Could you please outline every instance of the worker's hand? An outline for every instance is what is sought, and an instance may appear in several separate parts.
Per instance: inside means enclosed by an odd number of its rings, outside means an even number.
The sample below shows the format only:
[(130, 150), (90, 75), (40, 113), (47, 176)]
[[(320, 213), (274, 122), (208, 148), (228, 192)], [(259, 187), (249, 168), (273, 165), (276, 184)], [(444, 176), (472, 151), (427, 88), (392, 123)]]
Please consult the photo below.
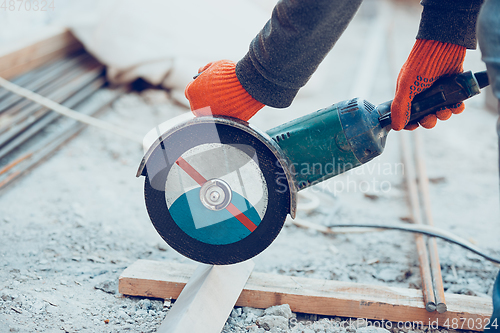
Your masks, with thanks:
[[(419, 93), (432, 85), (435, 80), (442, 76), (450, 75), (463, 72), (463, 63), (466, 51), (465, 47), (453, 44), (421, 39), (418, 38), (407, 60), (401, 69), (397, 81), (396, 94), (391, 106), (392, 129), (399, 131), (403, 129), (412, 130), (418, 127), (417, 123), (408, 124), (410, 117), (412, 99)], [(437, 111), (436, 113), (425, 116), (419, 123), (425, 128), (431, 128), (436, 125), (437, 119), (446, 120), (450, 118), (452, 114), (460, 114), (465, 109), (462, 102), (450, 108)]]
[(218, 115), (228, 116), (238, 118), (247, 121), (261, 109), (265, 106), (256, 100), (243, 88), (236, 75), (235, 70), (236, 64), (228, 60), (222, 60), (216, 62), (210, 63), (199, 69), (199, 76), (193, 81), (188, 84), (185, 90), (185, 96), (189, 100), (192, 112), (197, 116)]

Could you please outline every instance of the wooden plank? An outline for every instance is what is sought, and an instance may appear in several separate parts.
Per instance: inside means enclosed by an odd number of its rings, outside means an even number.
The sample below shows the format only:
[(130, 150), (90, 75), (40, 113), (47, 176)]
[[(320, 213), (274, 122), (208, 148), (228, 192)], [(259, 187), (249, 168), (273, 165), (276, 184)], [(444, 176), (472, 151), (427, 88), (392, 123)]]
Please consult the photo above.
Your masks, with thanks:
[(52, 27), (46, 29), (36, 36), (25, 40), (20, 41), (0, 49), (0, 77), (8, 79), (35, 68), (49, 61), (72, 53), (82, 48), (82, 44), (76, 39), (68, 29), (59, 27)]
[[(346, 317), (361, 318), (402, 322), (422, 323), (422, 325), (437, 324), (442, 327), (456, 323), (458, 328), (481, 331), (492, 313), (491, 299), (464, 295), (446, 294), (448, 310), (444, 313), (426, 311), (421, 290), (410, 289), (336, 281), (287, 276), (272, 274), (253, 272), (235, 305), (262, 308), (288, 303), (294, 312)], [(196, 266), (169, 262), (159, 262), (147, 260), (138, 260), (124, 271), (119, 279), (119, 292), (125, 295), (176, 299), (194, 271)]]

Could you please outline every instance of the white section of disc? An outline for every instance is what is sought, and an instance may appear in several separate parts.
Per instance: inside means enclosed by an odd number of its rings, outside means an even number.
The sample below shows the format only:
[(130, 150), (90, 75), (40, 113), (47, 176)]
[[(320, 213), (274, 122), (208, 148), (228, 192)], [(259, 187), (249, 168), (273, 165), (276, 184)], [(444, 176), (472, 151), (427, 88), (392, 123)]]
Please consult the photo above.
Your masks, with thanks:
[[(230, 187), (233, 193), (237, 193), (246, 199), (256, 210), (262, 220), (267, 209), (268, 201), (268, 191), (265, 179), (259, 167), (257, 156), (252, 147), (245, 145), (231, 145), (216, 143), (207, 143), (190, 149), (180, 156), (207, 180), (212, 179), (220, 179), (226, 182)], [(175, 163), (171, 168), (167, 177), (165, 188), (165, 194), (167, 206), (170, 210), (171, 205), (183, 194), (200, 186), (197, 182), (192, 179), (183, 169)], [(202, 218), (197, 218), (193, 216), (195, 219), (194, 223), (196, 228), (201, 228), (215, 223), (206, 221)], [(197, 207), (202, 204), (199, 198), (188, 203)], [(244, 213), (249, 207), (237, 207)], [(250, 152), (250, 155), (244, 152)]]

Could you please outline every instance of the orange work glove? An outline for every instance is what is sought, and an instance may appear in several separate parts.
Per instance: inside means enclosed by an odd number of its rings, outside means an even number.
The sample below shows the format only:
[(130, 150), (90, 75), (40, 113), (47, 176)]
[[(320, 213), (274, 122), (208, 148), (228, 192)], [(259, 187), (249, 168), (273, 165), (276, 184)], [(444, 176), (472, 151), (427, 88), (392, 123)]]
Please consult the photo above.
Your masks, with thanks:
[[(466, 47), (461, 46), (454, 44), (422, 39), (417, 39), (406, 62), (401, 69), (397, 81), (396, 94), (391, 107), (392, 129), (398, 131), (404, 128), (408, 130), (413, 130), (418, 127), (418, 123), (408, 124), (410, 117), (412, 99), (419, 93), (432, 85), (433, 82), (441, 76), (450, 75), (463, 72), (463, 63), (466, 51)], [(450, 118), (452, 114), (458, 114), (464, 111), (464, 107), (463, 103), (459, 103), (450, 108), (437, 111), (436, 114), (431, 114), (424, 117), (419, 123), (425, 128), (431, 128), (436, 125), (437, 119), (446, 120)]]
[(218, 115), (228, 116), (238, 118), (247, 121), (261, 109), (265, 106), (256, 100), (243, 88), (236, 75), (235, 70), (236, 64), (228, 60), (222, 60), (216, 62), (210, 63), (199, 70), (200, 75), (193, 81), (188, 84), (185, 90), (185, 96), (189, 100), (192, 112), (197, 116)]

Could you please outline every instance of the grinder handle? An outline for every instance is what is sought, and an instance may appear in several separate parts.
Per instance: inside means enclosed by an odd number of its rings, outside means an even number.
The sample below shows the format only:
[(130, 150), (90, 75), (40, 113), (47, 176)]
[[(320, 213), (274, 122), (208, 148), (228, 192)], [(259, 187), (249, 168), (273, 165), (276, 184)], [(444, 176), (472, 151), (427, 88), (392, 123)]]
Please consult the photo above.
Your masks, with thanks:
[[(486, 71), (478, 72), (474, 74), (470, 71), (458, 74), (439, 78), (432, 86), (415, 96), (412, 102), (411, 109), (411, 114), (409, 123), (413, 123), (417, 122), (427, 115), (435, 112), (444, 107), (456, 104), (480, 93), (480, 89), (483, 88), (489, 84)], [(378, 105), (377, 110), (381, 115), (379, 120), (382, 127), (390, 127), (391, 123), (391, 115), (390, 108), (393, 101), (389, 101)]]

